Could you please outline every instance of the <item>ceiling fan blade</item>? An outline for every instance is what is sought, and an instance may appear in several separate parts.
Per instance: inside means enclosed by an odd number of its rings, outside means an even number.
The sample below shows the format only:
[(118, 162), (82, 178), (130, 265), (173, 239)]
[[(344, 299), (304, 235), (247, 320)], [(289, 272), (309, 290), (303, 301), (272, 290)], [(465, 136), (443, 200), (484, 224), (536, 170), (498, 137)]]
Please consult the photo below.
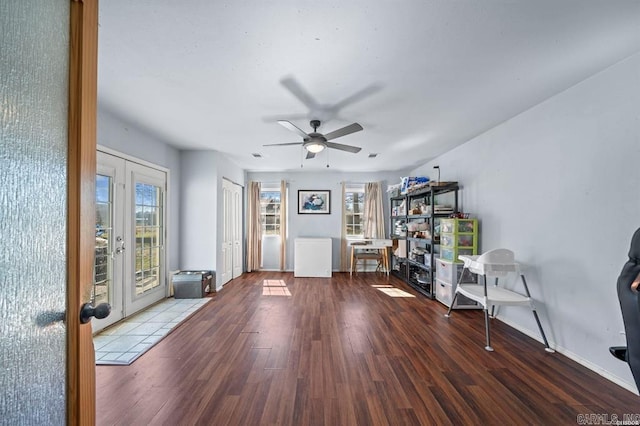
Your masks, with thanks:
[(301, 145), (304, 143), (302, 142), (298, 142), (294, 143), (287, 143), (269, 144), (265, 144), (262, 146), (286, 146), (297, 145)]
[(303, 89), (301, 85), (292, 77), (286, 77), (279, 82), (286, 88), (297, 98), (306, 106), (311, 110), (314, 110), (319, 108), (318, 104), (311, 96), (307, 91)]
[(302, 120), (306, 120), (310, 119), (309, 114), (285, 114), (273, 115), (263, 116), (262, 119), (265, 122), (270, 123), (275, 122), (281, 120), (295, 121)]
[(278, 123), (289, 130), (299, 134), (299, 135), (303, 137), (303, 139), (307, 139), (309, 138), (308, 134), (290, 122), (285, 120), (279, 120)]
[(327, 142), (325, 143), (328, 148), (331, 148), (349, 152), (353, 153), (357, 153), (362, 149), (359, 147), (331, 142)]
[(315, 157), (316, 153), (315, 153), (308, 151), (307, 152), (306, 159), (311, 159)]
[(368, 86), (333, 105), (332, 108), (337, 111), (345, 107), (350, 104), (354, 103), (367, 97), (381, 90), (382, 86), (378, 84), (372, 84)]
[(331, 140), (340, 137), (359, 131), (363, 130), (363, 127), (357, 123), (352, 124), (344, 127), (329, 133), (325, 134), (324, 136), (327, 140)]

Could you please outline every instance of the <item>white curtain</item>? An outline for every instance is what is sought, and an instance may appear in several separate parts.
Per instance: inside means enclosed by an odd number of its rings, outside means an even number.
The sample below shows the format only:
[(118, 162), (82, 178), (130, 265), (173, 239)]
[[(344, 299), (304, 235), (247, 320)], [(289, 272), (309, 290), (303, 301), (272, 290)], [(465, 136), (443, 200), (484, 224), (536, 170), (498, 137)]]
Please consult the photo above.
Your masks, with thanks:
[(350, 270), (349, 255), (348, 251), (347, 238), (346, 215), (346, 206), (345, 202), (346, 190), (346, 183), (342, 181), (341, 185), (342, 191), (341, 197), (342, 203), (342, 213), (341, 236), (341, 244), (340, 267), (340, 271), (345, 272)]
[(248, 185), (249, 189), (248, 195), (248, 199), (247, 254), (247, 272), (260, 270), (261, 265), (261, 257), (262, 247), (261, 249), (262, 237), (261, 211), (260, 196), (261, 186), (259, 182), (250, 181)]
[(363, 228), (364, 238), (381, 239), (385, 238), (383, 200), (382, 187), (381, 182), (371, 182), (365, 184), (365, 190), (364, 219)]
[(287, 233), (287, 212), (288, 208), (287, 193), (287, 185), (285, 180), (282, 180), (280, 184), (280, 198), (281, 202), (280, 207), (280, 270), (285, 272), (286, 268), (286, 253), (287, 241), (286, 237)]

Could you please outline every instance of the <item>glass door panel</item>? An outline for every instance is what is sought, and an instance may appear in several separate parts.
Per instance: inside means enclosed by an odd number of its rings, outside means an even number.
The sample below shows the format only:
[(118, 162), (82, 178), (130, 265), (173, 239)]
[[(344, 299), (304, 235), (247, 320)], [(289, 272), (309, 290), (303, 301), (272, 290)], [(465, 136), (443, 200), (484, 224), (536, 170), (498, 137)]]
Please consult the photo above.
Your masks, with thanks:
[(3, 45), (0, 60), (0, 219), (0, 331), (2, 372), (0, 376), (0, 423), (8, 425), (62, 425), (66, 422), (67, 382), (67, 327), (64, 320), (67, 307), (67, 283), (68, 143), (69, 55), (70, 1), (53, 0), (44, 2), (0, 1), (0, 39)]
[(132, 249), (126, 258), (124, 281), (132, 283), (130, 287), (125, 289), (125, 313), (129, 315), (166, 297), (165, 260), (165, 196), (166, 176), (165, 172), (132, 162), (127, 162), (126, 166), (127, 186), (132, 189), (126, 197), (129, 206), (127, 210), (126, 235), (130, 238), (126, 244)]
[(161, 260), (161, 253), (163, 245), (162, 233), (163, 229), (162, 199), (163, 189), (154, 185), (142, 183), (136, 183), (136, 223), (135, 227), (136, 241), (135, 251), (136, 255), (136, 297), (161, 286), (160, 272)]
[(94, 273), (94, 280), (92, 292), (92, 299), (94, 306), (105, 302), (111, 305), (111, 314), (103, 320), (93, 319), (92, 323), (94, 333), (122, 319), (124, 310), (122, 285), (124, 246), (123, 210), (124, 202), (124, 160), (98, 151), (97, 156), (96, 197), (96, 223)]
[(111, 303), (112, 299), (113, 273), (113, 264), (111, 261), (111, 254), (113, 251), (113, 241), (111, 237), (113, 234), (112, 220), (113, 208), (112, 190), (113, 185), (111, 176), (107, 176), (98, 174), (96, 178), (96, 240), (95, 253), (94, 276), (92, 299), (94, 307), (101, 303)]

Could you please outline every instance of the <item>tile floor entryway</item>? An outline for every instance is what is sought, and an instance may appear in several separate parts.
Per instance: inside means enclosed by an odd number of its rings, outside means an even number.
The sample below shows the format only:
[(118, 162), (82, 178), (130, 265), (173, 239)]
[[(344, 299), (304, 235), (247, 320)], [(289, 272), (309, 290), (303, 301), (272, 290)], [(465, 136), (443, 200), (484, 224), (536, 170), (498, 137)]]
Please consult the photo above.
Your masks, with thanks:
[(208, 297), (195, 299), (179, 299), (169, 298), (155, 305), (100, 332), (93, 337), (95, 350), (96, 364), (101, 365), (129, 365), (167, 335), (172, 329), (214, 298)]

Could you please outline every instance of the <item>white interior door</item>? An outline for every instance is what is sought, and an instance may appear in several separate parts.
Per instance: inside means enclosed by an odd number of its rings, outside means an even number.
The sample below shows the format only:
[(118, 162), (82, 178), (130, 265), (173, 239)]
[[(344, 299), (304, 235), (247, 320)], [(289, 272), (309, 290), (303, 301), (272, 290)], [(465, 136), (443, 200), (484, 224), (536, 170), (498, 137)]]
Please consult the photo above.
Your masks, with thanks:
[(233, 207), (232, 198), (233, 184), (225, 179), (224, 178), (222, 183), (223, 195), (223, 229), (222, 252), (223, 261), (220, 273), (221, 277), (221, 284), (223, 285), (232, 279), (233, 275), (233, 228), (232, 213)]
[(106, 302), (112, 305), (112, 313), (106, 319), (93, 321), (94, 331), (104, 328), (166, 297), (165, 226), (165, 204), (166, 172), (99, 151), (97, 158), (96, 201), (96, 249), (93, 295), (95, 304)]
[(243, 272), (242, 227), (242, 187), (223, 178), (223, 239), (222, 243), (223, 267), (220, 272), (221, 280), (221, 284), (225, 284), (232, 279), (240, 276)]
[(234, 279), (243, 274), (243, 266), (242, 233), (242, 186), (233, 183), (232, 192), (232, 212), (231, 212), (233, 223), (233, 231), (232, 240), (233, 248), (232, 271), (232, 276)]

